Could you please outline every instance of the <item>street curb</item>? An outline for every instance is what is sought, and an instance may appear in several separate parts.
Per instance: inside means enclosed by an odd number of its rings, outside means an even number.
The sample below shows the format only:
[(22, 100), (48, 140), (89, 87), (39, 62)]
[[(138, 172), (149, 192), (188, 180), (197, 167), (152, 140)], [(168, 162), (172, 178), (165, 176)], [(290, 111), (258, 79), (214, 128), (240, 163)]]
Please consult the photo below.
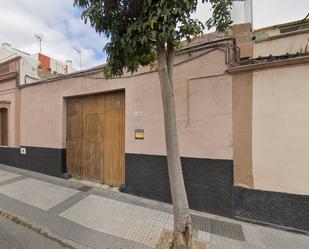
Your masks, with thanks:
[(21, 225), (31, 230), (36, 233), (40, 234), (46, 238), (56, 242), (62, 246), (67, 248), (74, 249), (94, 249), (94, 248), (81, 245), (54, 232), (44, 227), (37, 225), (23, 217), (14, 214), (6, 210), (2, 209), (0, 209), (0, 216), (5, 218), (19, 225)]

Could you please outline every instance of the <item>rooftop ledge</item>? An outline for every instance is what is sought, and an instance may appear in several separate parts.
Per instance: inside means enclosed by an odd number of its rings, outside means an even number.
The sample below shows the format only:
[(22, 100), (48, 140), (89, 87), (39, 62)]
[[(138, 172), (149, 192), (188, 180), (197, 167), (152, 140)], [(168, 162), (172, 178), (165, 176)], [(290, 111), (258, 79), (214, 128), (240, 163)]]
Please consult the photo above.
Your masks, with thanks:
[(259, 62), (252, 64), (241, 65), (237, 66), (227, 69), (227, 73), (232, 74), (237, 74), (247, 72), (255, 71), (264, 70), (282, 67), (286, 67), (298, 65), (307, 64), (309, 63), (309, 55), (305, 55), (307, 56), (300, 56), (292, 58), (275, 60), (271, 61), (263, 62)]

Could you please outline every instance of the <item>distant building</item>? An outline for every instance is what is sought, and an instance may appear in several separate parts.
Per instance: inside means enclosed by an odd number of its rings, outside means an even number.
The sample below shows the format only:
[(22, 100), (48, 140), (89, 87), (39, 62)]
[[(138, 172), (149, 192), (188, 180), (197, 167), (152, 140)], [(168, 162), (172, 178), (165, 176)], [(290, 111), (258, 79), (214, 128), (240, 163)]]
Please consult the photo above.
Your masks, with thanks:
[(20, 66), (19, 64), (20, 69), (19, 78), (20, 85), (32, 83), (40, 80), (54, 77), (58, 75), (65, 75), (74, 71), (72, 65), (72, 61), (68, 60), (64, 63), (43, 54), (39, 53), (32, 55), (30, 54), (15, 48), (9, 43), (5, 42), (0, 47), (0, 64), (15, 58), (19, 58)]
[(38, 71), (39, 61), (37, 60), (29, 54), (27, 53), (12, 47), (10, 43), (3, 43), (0, 47), (0, 63), (3, 63), (7, 61), (11, 60), (15, 58), (19, 58), (19, 66), (20, 70), (19, 77), (19, 81), (21, 85), (24, 84), (39, 80), (40, 79), (38, 73)]
[(44, 72), (48, 72), (54, 74), (60, 74), (65, 75), (74, 71), (72, 67), (72, 61), (70, 60), (65, 61), (65, 63), (62, 62), (40, 53), (33, 55), (40, 63), (39, 65), (39, 69)]

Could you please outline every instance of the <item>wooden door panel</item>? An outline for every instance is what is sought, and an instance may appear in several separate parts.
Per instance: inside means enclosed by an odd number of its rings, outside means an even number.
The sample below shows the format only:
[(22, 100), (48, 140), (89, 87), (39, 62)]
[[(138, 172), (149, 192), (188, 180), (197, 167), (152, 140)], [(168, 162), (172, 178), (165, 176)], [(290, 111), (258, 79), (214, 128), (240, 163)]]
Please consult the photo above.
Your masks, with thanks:
[(82, 139), (78, 139), (80, 140), (74, 140), (67, 141), (67, 165), (68, 171), (72, 176), (77, 177), (81, 177), (82, 175), (82, 157), (81, 157), (83, 149), (82, 151)]
[(68, 101), (67, 116), (68, 114), (67, 121), (67, 165), (68, 171), (72, 176), (76, 177), (80, 177), (82, 173), (82, 156), (83, 146), (82, 142), (83, 132), (82, 128), (83, 122), (83, 115), (82, 117), (83, 109), (82, 102), (78, 99), (69, 99)]
[(84, 135), (84, 139), (102, 140), (102, 129), (103, 127), (101, 126), (102, 118), (100, 115), (92, 114), (86, 114), (84, 117), (85, 122), (84, 125), (84, 130), (85, 128)]
[(68, 170), (72, 175), (103, 182), (110, 185), (118, 186), (124, 182), (124, 122), (125, 102), (124, 93), (116, 92), (118, 93), (112, 93), (76, 98), (68, 100), (67, 141), (67, 156)]
[(83, 177), (88, 179), (92, 179), (98, 181), (102, 181), (102, 179), (103, 175), (101, 171), (103, 162), (103, 143), (92, 140), (86, 139), (85, 141), (84, 139), (83, 164)]
[(115, 93), (106, 96), (105, 128), (104, 132), (105, 144), (104, 146), (105, 150), (104, 165), (104, 169), (105, 183), (114, 186), (118, 186), (124, 183), (124, 176), (125, 178), (124, 169), (124, 103), (124, 93)]
[(68, 171), (72, 176), (76, 177), (80, 177), (82, 172), (82, 158), (81, 154), (83, 150), (82, 141), (82, 135), (83, 137), (82, 129), (83, 117), (82, 115), (83, 111), (83, 107), (80, 100), (75, 98), (68, 100), (67, 117), (67, 165)]
[(84, 104), (83, 105), (83, 112), (85, 115), (90, 114), (97, 114), (96, 102), (97, 98), (96, 96), (87, 96), (89, 97), (84, 97), (83, 100)]
[(84, 173), (83, 175), (85, 178), (99, 180), (104, 180), (103, 171), (101, 174), (101, 170), (103, 167), (103, 162), (104, 152), (103, 141), (101, 133), (102, 133), (101, 128), (102, 119), (101, 115), (95, 114), (85, 114), (84, 117), (84, 138), (83, 136), (84, 142)]
[(72, 98), (74, 99), (69, 99), (68, 102), (67, 114), (68, 116), (72, 116), (78, 114), (82, 114), (83, 112), (83, 103), (82, 99), (78, 98)]
[(67, 132), (67, 139), (70, 140), (78, 139), (82, 139), (83, 135), (82, 129), (83, 123), (83, 116), (80, 114), (76, 114), (78, 115), (72, 115), (68, 117), (67, 122), (68, 123), (67, 126), (68, 127)]

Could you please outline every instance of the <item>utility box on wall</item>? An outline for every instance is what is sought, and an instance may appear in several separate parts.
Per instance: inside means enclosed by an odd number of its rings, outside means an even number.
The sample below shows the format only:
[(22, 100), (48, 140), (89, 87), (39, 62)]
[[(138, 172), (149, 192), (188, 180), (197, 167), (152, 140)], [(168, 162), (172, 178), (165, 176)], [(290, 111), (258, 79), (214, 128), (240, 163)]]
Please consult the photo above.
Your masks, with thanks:
[(20, 147), (20, 154), (22, 155), (26, 155), (26, 148), (24, 147)]

